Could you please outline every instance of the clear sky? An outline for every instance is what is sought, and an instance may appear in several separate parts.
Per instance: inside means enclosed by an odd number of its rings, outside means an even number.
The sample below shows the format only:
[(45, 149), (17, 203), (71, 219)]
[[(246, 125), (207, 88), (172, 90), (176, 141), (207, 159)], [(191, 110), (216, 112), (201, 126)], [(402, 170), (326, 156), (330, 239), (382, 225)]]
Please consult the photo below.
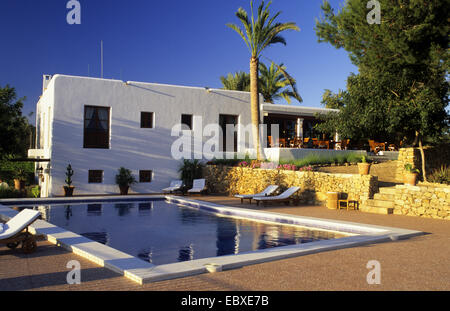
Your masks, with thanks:
[[(81, 25), (69, 25), (66, 21), (68, 0), (0, 0), (0, 28), (3, 32), (0, 47), (0, 86), (10, 85), (16, 88), (19, 97), (26, 97), (24, 115), (34, 110), (42, 89), (42, 74), (61, 74), (100, 77), (100, 40), (104, 42), (104, 78), (194, 86), (222, 87), (219, 77), (228, 73), (242, 70), (248, 72), (250, 55), (245, 43), (236, 33), (224, 25), (229, 22), (240, 24), (234, 13), (241, 7), (249, 11), (249, 0), (194, 0), (190, 1), (170, 0), (81, 0)], [(324, 89), (338, 90), (345, 89), (346, 79), (351, 72), (357, 72), (357, 68), (353, 66), (344, 50), (338, 50), (326, 43), (318, 43), (314, 28), (316, 19), (320, 17), (322, 0), (273, 0), (271, 12), (282, 11), (279, 22), (294, 22), (301, 28), (300, 32), (288, 31), (283, 34), (287, 41), (287, 45), (276, 44), (267, 49), (261, 60), (269, 63), (265, 57), (286, 65), (288, 71), (297, 81), (299, 91), (304, 100), (302, 106), (319, 107)], [(331, 0), (332, 7), (338, 7), (344, 0)], [(260, 3), (256, 0), (255, 7)]]

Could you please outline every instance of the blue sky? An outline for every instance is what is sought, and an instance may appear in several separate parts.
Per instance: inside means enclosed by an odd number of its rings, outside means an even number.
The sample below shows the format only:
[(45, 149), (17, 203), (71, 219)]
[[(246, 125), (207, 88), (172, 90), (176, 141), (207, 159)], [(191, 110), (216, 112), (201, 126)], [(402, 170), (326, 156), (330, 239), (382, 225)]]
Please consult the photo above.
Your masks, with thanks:
[[(68, 0), (1, 0), (0, 13), (0, 28), (4, 34), (0, 50), (0, 86), (10, 85), (16, 88), (19, 97), (26, 96), (24, 114), (34, 111), (36, 103), (42, 92), (42, 74), (61, 74), (100, 77), (100, 39), (104, 45), (104, 78), (194, 86), (221, 87), (219, 76), (232, 72), (249, 69), (249, 53), (242, 39), (225, 24), (230, 22), (240, 24), (234, 14), (240, 6), (249, 11), (249, 0), (196, 0), (192, 1), (156, 0), (81, 0), (81, 25), (69, 25), (66, 21)], [(338, 90), (345, 89), (346, 79), (351, 72), (356, 72), (357, 68), (353, 66), (344, 50), (337, 50), (329, 44), (318, 43), (314, 28), (316, 18), (320, 17), (322, 0), (273, 0), (271, 12), (282, 11), (278, 21), (284, 22), (293, 21), (301, 28), (300, 32), (289, 31), (284, 33), (288, 45), (275, 44), (265, 51), (261, 60), (267, 62), (266, 57), (279, 63), (283, 62), (292, 76), (297, 79), (298, 89), (304, 101), (301, 105), (319, 108), (324, 89)], [(343, 0), (331, 0), (332, 7), (339, 7)]]

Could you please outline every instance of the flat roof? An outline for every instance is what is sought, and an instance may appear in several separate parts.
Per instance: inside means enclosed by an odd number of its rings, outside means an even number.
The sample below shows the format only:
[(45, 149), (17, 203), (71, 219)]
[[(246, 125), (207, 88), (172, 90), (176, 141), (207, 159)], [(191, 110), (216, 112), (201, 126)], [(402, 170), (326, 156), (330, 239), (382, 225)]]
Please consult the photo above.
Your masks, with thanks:
[(262, 111), (267, 113), (280, 114), (292, 115), (305, 116), (313, 116), (317, 113), (322, 114), (326, 114), (332, 112), (339, 112), (339, 109), (334, 109), (315, 107), (297, 106), (291, 105), (269, 104), (261, 104), (262, 108)]

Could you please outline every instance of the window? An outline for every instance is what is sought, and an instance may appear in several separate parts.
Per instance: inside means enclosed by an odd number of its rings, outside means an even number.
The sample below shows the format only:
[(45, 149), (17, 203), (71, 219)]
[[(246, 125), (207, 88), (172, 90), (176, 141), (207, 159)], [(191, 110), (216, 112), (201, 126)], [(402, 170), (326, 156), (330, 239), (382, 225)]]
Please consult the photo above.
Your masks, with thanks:
[[(184, 124), (187, 128), (188, 130), (192, 130), (192, 115), (182, 114), (181, 119), (181, 124)], [(185, 127), (184, 129), (186, 129)]]
[(103, 171), (101, 170), (89, 170), (89, 175), (88, 182), (91, 183), (102, 183), (103, 181)]
[(141, 112), (141, 128), (153, 128), (153, 112)]
[(85, 106), (84, 119), (84, 148), (90, 148), (109, 149), (109, 131), (110, 107)]
[(139, 173), (139, 182), (142, 183), (148, 183), (152, 181), (152, 170), (140, 170)]

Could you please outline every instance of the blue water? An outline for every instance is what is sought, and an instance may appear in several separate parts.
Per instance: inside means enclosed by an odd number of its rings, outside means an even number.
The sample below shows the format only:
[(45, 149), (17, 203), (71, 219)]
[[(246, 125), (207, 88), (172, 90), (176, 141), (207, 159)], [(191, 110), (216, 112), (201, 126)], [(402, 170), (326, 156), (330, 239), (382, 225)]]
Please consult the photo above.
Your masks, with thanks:
[(254, 221), (217, 216), (213, 214), (199, 210), (175, 205), (162, 200), (153, 201), (114, 203), (102, 203), (63, 205), (49, 205), (32, 208), (41, 210), (44, 219), (53, 224), (157, 265), (177, 262), (239, 253), (287, 245), (305, 243), (319, 240), (343, 237), (332, 232), (309, 230), (298, 227), (265, 223)]

